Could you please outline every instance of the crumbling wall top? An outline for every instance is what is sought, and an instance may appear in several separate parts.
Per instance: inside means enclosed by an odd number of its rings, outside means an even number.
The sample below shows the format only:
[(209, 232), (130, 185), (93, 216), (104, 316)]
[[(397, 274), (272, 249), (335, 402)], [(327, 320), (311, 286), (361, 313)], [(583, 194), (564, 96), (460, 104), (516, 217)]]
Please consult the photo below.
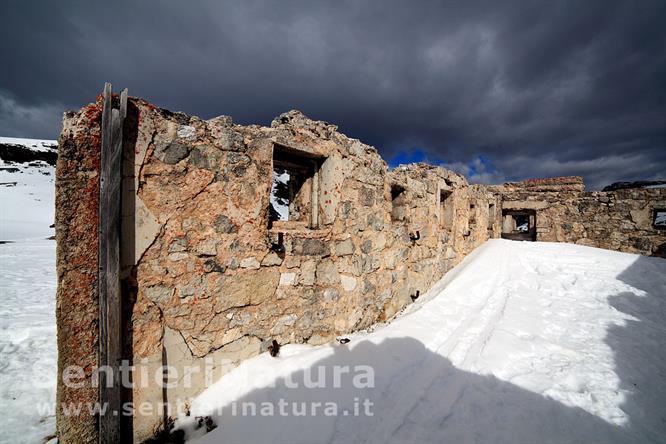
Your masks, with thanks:
[(560, 176), (562, 177), (544, 178), (540, 178), (526, 179), (522, 181), (505, 183), (504, 188), (508, 191), (516, 191), (521, 190), (539, 192), (575, 191), (580, 192), (585, 191), (585, 188), (583, 178), (579, 176)]

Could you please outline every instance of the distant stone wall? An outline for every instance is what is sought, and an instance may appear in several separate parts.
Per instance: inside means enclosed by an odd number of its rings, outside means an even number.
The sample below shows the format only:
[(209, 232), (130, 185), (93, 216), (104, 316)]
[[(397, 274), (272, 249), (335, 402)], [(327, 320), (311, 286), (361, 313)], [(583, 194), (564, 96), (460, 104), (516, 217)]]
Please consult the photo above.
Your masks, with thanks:
[(666, 208), (666, 189), (631, 189), (606, 192), (585, 192), (581, 189), (571, 188), (572, 180), (558, 189), (551, 182), (545, 190), (519, 184), (509, 184), (505, 186), (494, 188), (501, 197), (503, 210), (515, 210), (528, 209), (536, 211), (536, 229), (537, 241), (566, 242), (625, 252), (666, 257), (666, 230), (656, 229), (653, 225), (654, 210)]
[(582, 177), (576, 176), (562, 176), (564, 177), (542, 178), (528, 179), (518, 182), (504, 184), (503, 188), (506, 190), (522, 191), (543, 192), (577, 191), (581, 192), (585, 190), (584, 183)]
[[(121, 262), (124, 293), (126, 355), (139, 368), (134, 371), (135, 389), (126, 396), (135, 403), (185, 402), (200, 392), (206, 385), (204, 372), (193, 374), (191, 387), (178, 386), (163, 392), (153, 376), (164, 363), (177, 368), (181, 376), (185, 368), (211, 366), (216, 379), (244, 360), (265, 350), (269, 342), (320, 344), (391, 318), (489, 237), (499, 237), (499, 198), (483, 186), (470, 186), (459, 174), (423, 164), (403, 166), (391, 171), (373, 148), (337, 132), (336, 126), (311, 120), (295, 110), (277, 117), (269, 127), (235, 125), (227, 116), (207, 120), (162, 110), (136, 98), (130, 100), (124, 161)], [(96, 194), (82, 191), (84, 185), (96, 190), (98, 163), (85, 170), (89, 158), (99, 159), (99, 122), (87, 116), (100, 107), (98, 103), (65, 117), (57, 179), (60, 198), (58, 205), (59, 279), (58, 306), (67, 308), (67, 315), (58, 317), (60, 360), (64, 363), (90, 361), (96, 352), (96, 218)], [(274, 163), (279, 161), (307, 171), (293, 220), (270, 221), (268, 210)], [(160, 410), (133, 417), (133, 439), (138, 442), (148, 438), (164, 421)], [(90, 420), (58, 417), (62, 442), (69, 442), (65, 431), (89, 425)], [(83, 263), (88, 279), (74, 284), (72, 262)], [(70, 219), (76, 211), (63, 197), (76, 195), (83, 212)], [(60, 341), (61, 331), (74, 336), (66, 343)], [(85, 177), (78, 182), (68, 180), (73, 174)], [(76, 342), (76, 335), (92, 339)], [(84, 397), (95, 398), (93, 388)]]

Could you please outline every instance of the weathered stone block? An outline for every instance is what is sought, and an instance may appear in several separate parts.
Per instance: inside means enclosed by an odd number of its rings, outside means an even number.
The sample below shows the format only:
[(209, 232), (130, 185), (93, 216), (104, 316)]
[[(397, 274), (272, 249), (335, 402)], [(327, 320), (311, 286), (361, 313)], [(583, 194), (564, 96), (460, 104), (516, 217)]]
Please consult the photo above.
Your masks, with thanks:
[(283, 261), (275, 252), (271, 251), (263, 258), (261, 262), (261, 266), (267, 267), (268, 266), (277, 266), (281, 265)]
[(241, 260), (240, 265), (241, 268), (252, 269), (256, 269), (260, 268), (260, 264), (258, 260), (254, 257), (249, 257)]
[(217, 253), (217, 249), (218, 241), (213, 238), (209, 238), (211, 239), (206, 239), (198, 244), (195, 248), (196, 253), (202, 256), (215, 256)]
[(354, 253), (354, 245), (351, 239), (349, 238), (337, 243), (335, 249), (336, 255), (339, 256), (343, 256), (350, 255)]
[(213, 273), (217, 272), (220, 273), (224, 273), (225, 271), (225, 267), (219, 264), (216, 260), (212, 259), (208, 259), (203, 263), (203, 268), (206, 273)]
[(287, 256), (284, 261), (284, 266), (289, 269), (299, 267), (301, 263), (301, 262), (300, 258), (293, 256)]
[(178, 252), (182, 252), (186, 250), (187, 248), (187, 239), (184, 237), (180, 237), (173, 240), (168, 249), (169, 253)]
[(318, 284), (323, 285), (331, 285), (339, 283), (340, 279), (335, 263), (329, 259), (324, 259), (317, 264), (316, 269), (316, 280)]
[(316, 263), (314, 260), (309, 260), (303, 262), (301, 266), (300, 276), (299, 280), (299, 284), (306, 285), (313, 285), (315, 281)]
[(225, 234), (229, 234), (238, 232), (238, 227), (225, 215), (221, 214), (216, 217), (214, 224), (214, 226), (217, 232)]
[(375, 193), (374, 189), (368, 187), (362, 186), (359, 190), (359, 198), (361, 205), (366, 206), (373, 206), (375, 202)]
[(174, 292), (174, 289), (163, 285), (155, 285), (157, 286), (148, 287), (144, 289), (144, 293), (147, 298), (154, 303), (158, 305), (164, 304), (168, 302), (171, 298)]
[(280, 277), (280, 272), (273, 268), (265, 268), (260, 270), (250, 270), (243, 272), (239, 272), (233, 275), (224, 277), (215, 289), (214, 299), (215, 303), (215, 312), (222, 312), (233, 307), (241, 307), (249, 305), (257, 305), (269, 299), (274, 293), (278, 285)]
[(290, 314), (279, 318), (271, 330), (271, 334), (278, 335), (284, 333), (289, 327), (293, 326), (298, 318), (295, 314)]
[(160, 160), (165, 163), (170, 164), (175, 164), (184, 159), (188, 156), (189, 152), (189, 147), (183, 143), (176, 141), (174, 141), (161, 148), (159, 147), (155, 152), (155, 156)]
[(339, 297), (340, 296), (338, 290), (335, 288), (326, 288), (323, 292), (323, 299), (327, 302), (331, 302), (336, 301)]
[(280, 277), (279, 285), (282, 286), (289, 286), (294, 284), (296, 279), (296, 273), (282, 273)]
[(345, 291), (349, 292), (353, 291), (356, 287), (357, 283), (356, 279), (352, 276), (346, 275), (340, 275), (341, 283), (341, 284)]
[(300, 255), (317, 256), (324, 256), (330, 254), (330, 249), (328, 243), (324, 241), (319, 239), (305, 238), (297, 238), (293, 240), (293, 250), (294, 254)]

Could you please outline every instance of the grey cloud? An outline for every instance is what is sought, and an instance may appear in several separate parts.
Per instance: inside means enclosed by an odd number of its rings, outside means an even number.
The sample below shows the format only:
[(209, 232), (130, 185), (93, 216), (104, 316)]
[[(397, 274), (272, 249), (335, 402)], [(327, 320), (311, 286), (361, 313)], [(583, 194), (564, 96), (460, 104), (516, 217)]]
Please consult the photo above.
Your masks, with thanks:
[[(387, 157), (416, 147), (444, 163), (466, 167), (473, 180), (517, 179), (542, 175), (582, 174), (594, 188), (613, 180), (649, 178), (666, 170), (665, 147), (666, 79), (666, 3), (660, 0), (645, 0), (638, 3), (617, 0), (549, 1), (370, 1), (362, 2), (250, 1), (238, 2), (71, 2), (11, 1), (3, 5), (4, 24), (0, 48), (9, 68), (0, 72), (0, 86), (14, 104), (0, 113), (0, 131), (12, 136), (55, 137), (63, 108), (77, 108), (92, 100), (106, 80), (164, 107), (206, 117), (228, 113), (241, 123), (268, 123), (276, 114), (295, 107), (314, 118), (332, 121), (348, 134), (375, 145)], [(481, 173), (471, 166), (482, 154), (498, 169)], [(30, 109), (41, 116), (30, 125), (21, 125), (20, 111)], [(608, 159), (632, 159), (632, 167)]]
[(54, 103), (50, 104), (30, 105), (20, 104), (7, 93), (0, 90), (0, 134), (10, 136), (38, 135), (43, 134), (47, 135), (51, 138), (56, 138), (52, 135), (59, 133), (60, 121), (64, 107), (62, 104)]

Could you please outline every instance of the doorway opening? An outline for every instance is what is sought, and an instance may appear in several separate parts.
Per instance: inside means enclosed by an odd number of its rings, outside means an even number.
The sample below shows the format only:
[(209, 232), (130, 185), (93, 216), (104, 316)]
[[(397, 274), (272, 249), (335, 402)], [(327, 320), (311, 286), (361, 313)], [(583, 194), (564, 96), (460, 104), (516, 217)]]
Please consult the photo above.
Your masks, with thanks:
[(527, 241), (536, 241), (536, 210), (502, 210), (502, 238), (505, 239)]

